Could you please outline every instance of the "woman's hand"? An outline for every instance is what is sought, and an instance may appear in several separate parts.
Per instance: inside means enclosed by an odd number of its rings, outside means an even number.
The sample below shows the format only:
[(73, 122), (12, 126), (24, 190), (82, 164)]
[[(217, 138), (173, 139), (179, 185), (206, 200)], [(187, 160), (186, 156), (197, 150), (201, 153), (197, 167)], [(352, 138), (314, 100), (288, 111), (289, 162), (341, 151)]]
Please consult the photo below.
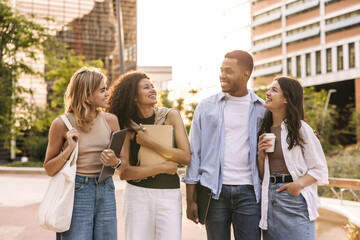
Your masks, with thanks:
[(80, 138), (80, 135), (78, 131), (74, 128), (73, 129), (66, 132), (65, 137), (69, 145), (68, 144), (69, 150), (70, 148), (72, 152), (75, 148), (76, 144), (76, 142), (78, 142)]
[(115, 154), (113, 150), (109, 149), (105, 149), (101, 154), (100, 159), (103, 165), (108, 166), (112, 166), (110, 167), (116, 166), (116, 165), (119, 161)]
[(267, 133), (263, 133), (263, 134), (259, 136), (258, 151), (258, 159), (262, 161), (266, 160), (265, 159), (265, 150), (269, 148), (270, 146), (271, 148), (271, 144), (267, 143), (272, 139), (264, 139), (264, 138), (266, 134)]
[(175, 162), (171, 161), (167, 161), (165, 162), (160, 164), (163, 169), (163, 173), (171, 175), (173, 175), (177, 172), (178, 166), (179, 164)]
[(262, 181), (264, 174), (264, 170), (265, 154), (266, 156), (265, 150), (271, 146), (271, 145), (267, 142), (271, 140), (269, 139), (264, 139), (266, 133), (263, 134), (259, 136), (258, 147), (258, 158), (257, 163), (258, 161), (258, 166), (259, 176)]
[(290, 194), (296, 196), (298, 196), (299, 195), (302, 188), (302, 185), (300, 184), (297, 181), (293, 182), (292, 182), (284, 185), (275, 191), (280, 192), (284, 190), (285, 190)]
[(140, 125), (141, 130), (137, 132), (136, 139), (137, 144), (140, 144), (138, 145), (146, 147), (150, 148), (152, 145), (152, 139), (148, 132), (146, 132), (146, 128), (141, 124)]
[(309, 174), (305, 174), (305, 175), (295, 181), (282, 186), (278, 190), (277, 188), (277, 192), (284, 191), (282, 190), (287, 190), (287, 192), (293, 195), (297, 196), (299, 195), (302, 188), (309, 186), (317, 181), (314, 177)]

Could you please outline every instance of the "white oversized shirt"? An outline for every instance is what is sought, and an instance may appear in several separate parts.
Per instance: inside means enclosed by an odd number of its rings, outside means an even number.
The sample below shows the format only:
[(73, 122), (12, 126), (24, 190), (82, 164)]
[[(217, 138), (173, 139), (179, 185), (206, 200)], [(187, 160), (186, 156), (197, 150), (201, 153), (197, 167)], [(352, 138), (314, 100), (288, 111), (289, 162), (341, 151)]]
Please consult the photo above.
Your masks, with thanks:
[[(311, 221), (315, 220), (319, 215), (317, 210), (320, 205), (319, 198), (317, 194), (317, 185), (328, 184), (328, 172), (326, 160), (323, 150), (319, 141), (315, 135), (312, 128), (308, 124), (303, 121), (301, 121), (300, 133), (304, 140), (304, 147), (302, 150), (300, 146), (294, 146), (290, 151), (288, 148), (288, 144), (286, 140), (288, 132), (287, 133), (286, 123), (282, 122), (281, 127), (281, 145), (286, 165), (288, 170), (294, 181), (307, 174), (309, 174), (317, 180), (314, 184), (301, 189), (300, 193), (304, 198), (307, 204), (310, 222)], [(261, 216), (259, 227), (265, 230), (267, 229), (268, 205), (268, 191), (270, 174), (268, 157), (266, 154), (264, 166), (264, 175), (262, 185)]]

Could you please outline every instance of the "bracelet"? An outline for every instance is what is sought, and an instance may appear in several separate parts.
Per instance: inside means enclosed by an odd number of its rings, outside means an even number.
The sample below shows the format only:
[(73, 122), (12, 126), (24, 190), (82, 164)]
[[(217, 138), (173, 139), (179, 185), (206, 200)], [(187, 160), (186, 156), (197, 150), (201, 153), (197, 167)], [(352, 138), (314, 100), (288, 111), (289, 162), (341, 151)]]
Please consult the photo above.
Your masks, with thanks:
[(116, 158), (118, 159), (118, 163), (114, 166), (111, 167), (114, 169), (120, 168), (118, 167), (121, 165), (121, 161), (120, 158)]

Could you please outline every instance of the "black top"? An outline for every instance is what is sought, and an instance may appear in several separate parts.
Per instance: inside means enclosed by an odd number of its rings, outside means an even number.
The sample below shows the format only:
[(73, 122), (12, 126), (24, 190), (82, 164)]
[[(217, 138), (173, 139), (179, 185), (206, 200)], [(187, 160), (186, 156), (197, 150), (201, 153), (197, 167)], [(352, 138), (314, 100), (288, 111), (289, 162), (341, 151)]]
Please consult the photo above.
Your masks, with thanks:
[[(127, 182), (130, 184), (141, 187), (149, 188), (162, 189), (171, 189), (180, 188), (180, 182), (179, 177), (177, 174), (173, 175), (165, 174), (159, 174), (153, 177), (148, 177), (139, 181), (128, 180)], [(136, 166), (138, 162), (138, 154), (140, 147), (140, 145), (136, 143), (136, 133), (137, 135), (136, 131), (134, 137), (130, 142), (130, 165), (132, 166)], [(154, 124), (155, 120), (155, 114), (148, 118), (135, 118), (132, 120), (138, 124)]]

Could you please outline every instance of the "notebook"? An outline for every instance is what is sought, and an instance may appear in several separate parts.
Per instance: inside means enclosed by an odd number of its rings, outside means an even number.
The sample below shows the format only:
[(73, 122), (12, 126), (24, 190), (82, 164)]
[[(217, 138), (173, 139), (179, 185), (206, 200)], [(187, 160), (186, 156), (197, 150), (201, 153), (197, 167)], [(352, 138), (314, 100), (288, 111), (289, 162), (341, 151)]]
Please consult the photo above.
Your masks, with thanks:
[[(165, 146), (172, 147), (173, 147), (174, 140), (174, 129), (173, 125), (143, 125), (148, 133), (159, 143)], [(149, 148), (141, 146), (139, 152), (138, 157), (140, 165), (141, 166), (146, 166), (159, 164), (164, 162), (168, 160), (167, 159), (153, 150)]]
[(210, 203), (212, 196), (212, 191), (208, 188), (200, 184), (200, 182), (198, 182), (195, 187), (195, 198), (197, 203), (198, 209), (198, 213), (199, 221), (201, 224), (205, 224), (205, 222), (207, 215)]
[[(127, 129), (123, 129), (123, 130), (118, 131), (111, 134), (110, 142), (108, 146), (108, 149), (112, 149), (115, 153), (116, 156), (119, 157), (124, 141), (125, 138), (127, 133)], [(98, 182), (100, 183), (112, 176), (113, 176), (115, 169), (110, 166), (104, 166), (103, 164), (99, 177)]]

